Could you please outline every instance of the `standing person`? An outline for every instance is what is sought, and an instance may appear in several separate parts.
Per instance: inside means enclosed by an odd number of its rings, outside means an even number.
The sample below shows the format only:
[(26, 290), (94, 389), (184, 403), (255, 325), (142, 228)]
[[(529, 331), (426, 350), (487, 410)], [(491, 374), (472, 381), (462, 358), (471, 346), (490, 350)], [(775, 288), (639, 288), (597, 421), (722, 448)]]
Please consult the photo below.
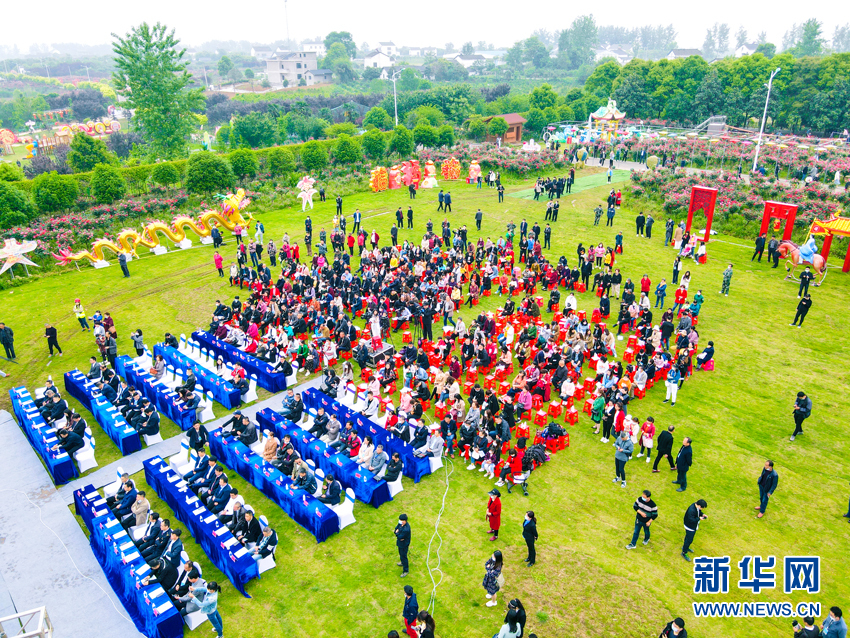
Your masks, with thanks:
[(677, 394), (679, 387), (679, 383), (682, 379), (681, 374), (677, 366), (673, 365), (668, 372), (665, 384), (667, 389), (666, 397), (663, 403), (670, 402), (672, 398), (671, 406), (675, 406), (676, 402)]
[(411, 585), (406, 585), (404, 588), (405, 597), (403, 609), (403, 617), (407, 634), (411, 638), (419, 638), (419, 634), (416, 632), (415, 625), (419, 611), (417, 598)]
[(0, 342), (4, 347), (7, 359), (12, 360), (16, 359), (14, 348), (14, 335), (13, 330), (5, 325), (5, 323), (0, 322)]
[(52, 357), (54, 353), (53, 354), (54, 346), (58, 351), (59, 355), (63, 357), (63, 352), (58, 343), (56, 328), (49, 323), (45, 323), (45, 332), (44, 337), (47, 338), (47, 343), (49, 350), (49, 356)]
[(359, 209), (355, 209), (353, 216), (353, 221), (352, 234), (357, 233), (361, 227), (361, 223), (362, 215)]
[(502, 509), (500, 497), (501, 495), (499, 490), (495, 488), (489, 492), (489, 498), (485, 518), (489, 522), (491, 535), (490, 541), (496, 541), (498, 537), (501, 519), (501, 511)]
[(341, 196), (339, 195), (338, 194), (335, 200), (336, 204), (336, 213), (338, 214), (342, 214), (343, 204), (343, 200)]
[(536, 561), (536, 549), (535, 544), (538, 538), (536, 517), (534, 512), (529, 510), (526, 513), (523, 524), (522, 534), (527, 546), (527, 557), (524, 562), (530, 567), (534, 565)]
[(444, 211), (445, 195), (442, 188), (438, 194), (438, 207), (437, 212)]
[(421, 610), (417, 618), (418, 622), (417, 627), (417, 632), (420, 638), (435, 638), (435, 622), (433, 618), (427, 610)]
[[(206, 615), (218, 637), (216, 638), (223, 638), (223, 622), (220, 614), (217, 610), (217, 601), (220, 588), (216, 581), (211, 581), (207, 583), (207, 590), (205, 595), (202, 600), (196, 602), (200, 609), (198, 610)], [(187, 595), (194, 600), (197, 597), (191, 592)]]
[(549, 224), (547, 222), (545, 229), (543, 230), (544, 240), (544, 244), (543, 248), (547, 249), (551, 247), (551, 238), (552, 230)]
[(774, 235), (768, 243), (768, 258), (769, 262), (773, 262), (772, 268), (778, 268), (779, 254), (778, 252), (779, 242)]
[(731, 263), (729, 263), (727, 268), (722, 275), (722, 285), (720, 293), (728, 296), (731, 280), (733, 273), (733, 267)]
[(498, 193), (498, 202), (501, 203), (504, 201), (504, 194), (505, 190), (504, 186), (500, 184), (497, 189)]
[[(811, 298), (808, 291), (799, 302), (797, 306), (796, 314), (793, 321), (790, 325), (793, 326), (802, 327), (805, 318), (812, 304)], [(799, 324), (796, 323), (799, 319)]]
[(82, 331), (90, 331), (90, 328), (87, 322), (86, 313), (78, 297), (75, 301), (73, 308), (73, 311), (82, 328)]
[(630, 438), (628, 431), (624, 429), (620, 435), (620, 439), (615, 442), (615, 465), (616, 475), (612, 482), (616, 483), (621, 480), (621, 487), (626, 488), (626, 479), (625, 466), (630, 458), (633, 451), (633, 444)]
[(774, 462), (771, 460), (767, 460), (761, 473), (757, 481), (759, 487), (760, 505), (754, 508), (759, 511), (756, 518), (762, 518), (767, 507), (769, 498), (774, 492), (778, 484), (779, 477), (774, 468)]
[(255, 226), (255, 239), (258, 245), (262, 245), (264, 241), (264, 226), (262, 222), (258, 220)]
[(649, 213), (646, 220), (645, 225), (645, 234), (646, 238), (651, 238), (652, 227), (655, 221), (653, 217), (652, 218), (652, 213)]
[(130, 273), (127, 264), (127, 254), (124, 252), (120, 252), (118, 256), (118, 260), (124, 277), (126, 278), (130, 277)]
[(687, 487), (687, 474), (692, 464), (692, 450), (690, 437), (684, 437), (682, 445), (677, 455), (675, 467), (677, 471), (677, 480), (671, 483), (680, 485), (676, 492), (684, 492)]
[(640, 437), (641, 451), (637, 455), (637, 459), (644, 455), (644, 449), (646, 449), (646, 463), (651, 462), (652, 449), (656, 430), (653, 417), (649, 416), (645, 422), (641, 425)]
[(760, 264), (762, 257), (765, 248), (766, 236), (765, 234), (760, 234), (755, 241), (755, 249), (751, 261), (754, 261), (758, 256), (758, 261)]
[(790, 438), (790, 441), (794, 441), (797, 436), (803, 433), (802, 425), (803, 421), (811, 415), (812, 406), (812, 402), (802, 390), (796, 394), (797, 396), (792, 414), (793, 414), (795, 422), (795, 428), (794, 432)]
[(656, 457), (653, 467), (653, 473), (657, 473), (660, 471), (657, 468), (659, 463), (662, 458), (666, 458), (672, 471), (675, 467), (672, 457), (672, 449), (674, 441), (673, 434), (676, 426), (670, 425), (667, 430), (663, 431), (658, 437)]
[(668, 218), (668, 219), (665, 223), (665, 247), (671, 242), (673, 237), (674, 231), (674, 222), (672, 218)]
[[(406, 217), (407, 215), (407, 228), (412, 230), (413, 226), (413, 211), (412, 206), (408, 206), (407, 212)], [(413, 191), (414, 193), (415, 196), (415, 187)], [(413, 186), (412, 183), (411, 186)]]
[(842, 610), (836, 606), (832, 606), (829, 615), (822, 625), (822, 631), (821, 638), (846, 638), (847, 632), (847, 627), (842, 615)]
[(644, 532), (644, 536), (643, 545), (647, 545), (650, 539), (650, 532), (649, 527), (658, 515), (657, 506), (651, 498), (651, 492), (648, 490), (643, 490), (642, 494), (637, 498), (633, 506), (636, 513), (636, 517), (633, 535), (631, 542), (625, 548), (634, 550), (642, 528)]
[(501, 551), (495, 550), (492, 555), (485, 563), (485, 575), (482, 584), (486, 592), (486, 598), (490, 600), (485, 605), (491, 608), (497, 604), (497, 594), (505, 580), (502, 576), (503, 559)]
[(809, 286), (812, 280), (814, 280), (815, 276), (811, 271), (811, 267), (806, 266), (804, 270), (800, 275), (800, 285), (798, 291), (798, 300), (804, 295), (808, 295)]
[(408, 522), (408, 516), (403, 513), (399, 515), (398, 523), (394, 530), (399, 556), (399, 561), (397, 565), (402, 567), (401, 577), (405, 577), (409, 574), (408, 555), (408, 551), (411, 540), (411, 528)]
[(646, 220), (644, 214), (641, 210), (636, 217), (636, 236), (643, 236)]
[(475, 218), (476, 226), (477, 230), (481, 231), (481, 224), (483, 216), (483, 214), (480, 208), (479, 208), (475, 214)]
[(700, 521), (708, 518), (702, 511), (707, 508), (706, 500), (700, 499), (698, 501), (690, 505), (686, 511), (684, 518), (684, 522), (685, 534), (681, 554), (684, 559), (690, 563), (691, 559), (687, 554), (692, 551), (691, 546), (699, 526)]
[(451, 203), (452, 203), (450, 191), (445, 192), (444, 201), (444, 208), (445, 212), (452, 212)]

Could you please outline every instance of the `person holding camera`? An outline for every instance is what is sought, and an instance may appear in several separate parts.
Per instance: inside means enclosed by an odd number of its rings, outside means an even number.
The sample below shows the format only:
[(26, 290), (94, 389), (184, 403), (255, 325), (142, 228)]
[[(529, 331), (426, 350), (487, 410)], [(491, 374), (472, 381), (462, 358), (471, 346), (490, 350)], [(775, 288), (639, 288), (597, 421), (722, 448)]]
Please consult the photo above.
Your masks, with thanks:
[(814, 623), (814, 617), (808, 616), (803, 618), (803, 622), (805, 626), (801, 625), (797, 620), (793, 621), (792, 625), (794, 632), (794, 638), (820, 638), (821, 634), (819, 628)]

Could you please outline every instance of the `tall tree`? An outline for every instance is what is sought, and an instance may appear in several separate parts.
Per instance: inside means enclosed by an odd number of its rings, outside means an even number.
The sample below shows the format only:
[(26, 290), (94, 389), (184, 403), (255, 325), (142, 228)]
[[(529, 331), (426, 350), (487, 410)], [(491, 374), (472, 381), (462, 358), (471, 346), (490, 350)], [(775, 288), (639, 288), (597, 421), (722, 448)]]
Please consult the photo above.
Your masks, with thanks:
[(347, 31), (332, 31), (324, 38), (324, 43), (326, 51), (329, 51), (332, 45), (336, 43), (343, 44), (349, 59), (355, 57), (357, 48), (351, 33)]
[(616, 100), (618, 109), (624, 112), (631, 118), (637, 117), (642, 118), (651, 116), (650, 103), (650, 98), (646, 90), (645, 83), (642, 77), (638, 74), (630, 74), (621, 81), (613, 92), (612, 97)]
[(598, 46), (598, 29), (593, 15), (577, 17), (568, 29), (561, 32), (558, 40), (559, 54), (567, 68), (576, 69), (584, 64), (594, 61), (594, 48)]
[(525, 60), (530, 61), (535, 68), (543, 68), (549, 63), (549, 53), (544, 44), (536, 37), (533, 36), (527, 39), (524, 44), (524, 54)]
[(334, 42), (328, 50), (323, 62), (323, 67), (331, 70), (338, 79), (340, 83), (345, 84), (352, 82), (356, 78), (347, 49), (342, 42)]
[(747, 31), (742, 25), (736, 33), (736, 42), (735, 47), (736, 49), (747, 43), (747, 39), (748, 35)]
[(836, 26), (833, 37), (832, 46), (833, 50), (837, 53), (846, 52), (850, 52), (850, 23), (843, 26)]
[(153, 153), (166, 158), (184, 155), (187, 147), (186, 137), (194, 130), (197, 121), (192, 111), (203, 109), (203, 97), (200, 89), (188, 89), (193, 79), (187, 70), (188, 62), (184, 61), (185, 49), (179, 47), (180, 42), (166, 26), (159, 23), (153, 26), (143, 23), (121, 38), (113, 33), (116, 70), (113, 75), (113, 81), (119, 94), (127, 99), (126, 106), (135, 110), (134, 122), (138, 124)]
[(694, 101), (695, 112), (699, 119), (702, 119), (722, 112), (725, 102), (725, 97), (723, 91), (723, 86), (718, 76), (718, 72), (716, 68), (712, 68), (708, 75), (704, 77), (696, 93)]
[(471, 41), (467, 41), (469, 42), (464, 43), (462, 47), (461, 52), (464, 56), (469, 56), (474, 55), (475, 49)]
[(803, 23), (800, 38), (796, 48), (798, 56), (816, 56), (822, 54), (825, 40), (822, 36), (822, 24), (817, 20), (813, 18)]
[(230, 58), (226, 55), (223, 55), (219, 60), (217, 64), (217, 69), (219, 74), (222, 78), (226, 78), (230, 72), (234, 67), (234, 65)]

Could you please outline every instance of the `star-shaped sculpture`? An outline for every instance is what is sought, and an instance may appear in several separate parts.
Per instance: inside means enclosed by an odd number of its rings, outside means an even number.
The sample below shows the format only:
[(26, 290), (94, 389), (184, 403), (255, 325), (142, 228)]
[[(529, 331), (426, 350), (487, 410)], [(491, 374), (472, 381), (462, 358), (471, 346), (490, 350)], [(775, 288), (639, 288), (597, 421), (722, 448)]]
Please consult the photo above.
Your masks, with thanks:
[(0, 270), (1, 274), (16, 264), (32, 265), (37, 267), (38, 265), (33, 262), (24, 255), (32, 251), (37, 247), (37, 241), (27, 241), (23, 243), (19, 243), (14, 239), (6, 239), (2, 248), (0, 248), (0, 260), (5, 260), (5, 262)]

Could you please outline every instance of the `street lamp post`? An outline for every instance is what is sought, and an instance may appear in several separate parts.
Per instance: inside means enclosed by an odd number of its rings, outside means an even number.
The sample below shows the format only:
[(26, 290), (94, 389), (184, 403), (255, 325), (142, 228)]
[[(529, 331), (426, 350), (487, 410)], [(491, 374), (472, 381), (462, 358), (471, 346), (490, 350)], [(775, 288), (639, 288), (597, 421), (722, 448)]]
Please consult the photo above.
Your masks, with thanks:
[(87, 66), (83, 67), (86, 69), (88, 81), (91, 82), (90, 73), (89, 74), (89, 69)]
[(766, 120), (766, 117), (773, 80), (776, 75), (781, 71), (781, 68), (776, 68), (771, 74), (768, 82), (766, 86), (768, 90), (759, 134), (754, 159), (752, 171), (755, 172), (757, 168), (757, 165), (762, 138)]
[(397, 71), (392, 74), (391, 78), (390, 78), (393, 84), (394, 102), (394, 112), (395, 126), (398, 126), (397, 103), (396, 81), (398, 76), (400, 75), (401, 71)]

